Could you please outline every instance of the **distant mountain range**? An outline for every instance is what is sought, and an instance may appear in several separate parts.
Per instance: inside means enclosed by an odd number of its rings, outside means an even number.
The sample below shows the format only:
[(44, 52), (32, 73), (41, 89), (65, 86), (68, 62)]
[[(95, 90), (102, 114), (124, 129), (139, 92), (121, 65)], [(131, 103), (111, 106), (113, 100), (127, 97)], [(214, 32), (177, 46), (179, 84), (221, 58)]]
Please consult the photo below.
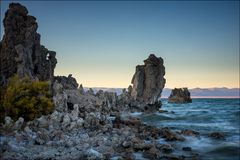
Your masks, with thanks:
[[(189, 89), (192, 98), (239, 98), (240, 96), (240, 88), (228, 88), (222, 87), (224, 88), (197, 88)], [(116, 92), (118, 95), (121, 94), (123, 88), (109, 88), (95, 87), (93, 88), (92, 88), (95, 93), (99, 90), (107, 91), (112, 92)], [(171, 89), (169, 88), (164, 88), (162, 94), (161, 98), (166, 98), (170, 95), (171, 91)], [(83, 89), (87, 90), (90, 88), (86, 87)]]
[[(228, 88), (222, 87), (224, 88), (197, 88), (189, 89), (192, 98), (215, 98), (213, 97), (220, 98), (239, 98), (240, 96), (240, 88)], [(162, 96), (163, 98), (167, 98), (170, 94), (171, 93), (171, 89), (167, 88), (164, 88), (163, 93), (162, 91)]]

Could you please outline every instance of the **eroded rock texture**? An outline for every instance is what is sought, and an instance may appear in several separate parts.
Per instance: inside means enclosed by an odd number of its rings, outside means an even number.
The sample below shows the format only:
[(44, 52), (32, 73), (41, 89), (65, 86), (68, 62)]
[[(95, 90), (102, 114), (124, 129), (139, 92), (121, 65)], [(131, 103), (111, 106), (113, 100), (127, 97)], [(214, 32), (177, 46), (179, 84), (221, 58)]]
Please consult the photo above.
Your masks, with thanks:
[(144, 61), (144, 65), (140, 65), (136, 66), (136, 71), (132, 79), (133, 88), (132, 88), (131, 92), (131, 96), (136, 100), (145, 102), (149, 104), (154, 104), (158, 102), (161, 95), (162, 89), (164, 88), (165, 84), (166, 81), (164, 77), (165, 73), (165, 68), (163, 64), (163, 60), (161, 57), (157, 58), (154, 54), (150, 54), (148, 58)]
[(56, 53), (54, 51), (50, 51), (40, 44), (40, 36), (37, 32), (38, 25), (35, 17), (28, 15), (28, 11), (25, 7), (18, 3), (10, 3), (9, 8), (5, 14), (5, 17), (3, 21), (4, 31), (4, 35), (2, 41), (0, 45), (0, 84), (4, 85), (9, 77), (10, 77), (14, 74), (18, 74), (21, 78), (26, 75), (33, 79), (37, 79), (46, 81), (52, 79), (54, 74), (54, 69), (58, 60), (55, 57)]
[(64, 76), (55, 76), (54, 79), (60, 83), (62, 84), (64, 89), (77, 89), (79, 84), (77, 82), (75, 78), (71, 76), (73, 75), (71, 74), (69, 74), (68, 77)]
[(171, 103), (191, 103), (192, 101), (191, 96), (190, 98), (190, 93), (187, 88), (176, 88), (174, 89), (173, 89), (168, 99), (168, 102)]

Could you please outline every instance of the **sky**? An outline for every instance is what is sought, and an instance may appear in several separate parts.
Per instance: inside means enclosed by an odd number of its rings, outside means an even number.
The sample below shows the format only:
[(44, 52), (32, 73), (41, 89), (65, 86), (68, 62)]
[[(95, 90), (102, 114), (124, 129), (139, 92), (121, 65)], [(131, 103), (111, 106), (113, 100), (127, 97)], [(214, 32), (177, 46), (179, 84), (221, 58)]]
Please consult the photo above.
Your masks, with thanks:
[[(9, 2), (19, 2), (28, 8), (29, 14), (37, 17), (38, 27), (38, 31), (41, 35), (41, 43), (50, 50), (56, 51), (58, 61), (55, 71), (55, 75), (66, 75), (71, 74), (77, 79), (78, 83), (86, 87), (128, 87), (135, 71), (135, 66), (143, 64), (143, 60), (153, 53), (157, 56), (163, 58), (166, 71), (166, 83), (165, 87), (172, 88), (176, 87), (203, 88), (218, 87), (239, 88), (239, 1), (139, 1), (133, 1), (129, 2), (125, 1), (1, 1), (1, 21), (8, 7)], [(4, 32), (3, 27), (1, 22), (1, 39)]]

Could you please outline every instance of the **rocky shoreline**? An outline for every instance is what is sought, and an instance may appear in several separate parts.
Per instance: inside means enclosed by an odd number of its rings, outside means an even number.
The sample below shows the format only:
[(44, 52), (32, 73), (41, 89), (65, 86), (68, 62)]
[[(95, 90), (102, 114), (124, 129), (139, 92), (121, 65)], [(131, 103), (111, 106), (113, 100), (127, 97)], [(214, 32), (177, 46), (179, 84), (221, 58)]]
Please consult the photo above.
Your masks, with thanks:
[[(53, 88), (55, 94), (53, 98), (56, 107), (52, 114), (42, 116), (32, 121), (26, 122), (21, 118), (14, 123), (9, 116), (5, 118), (5, 124), (1, 126), (1, 159), (198, 159), (199, 155), (188, 148), (175, 148), (174, 143), (180, 141), (184, 141), (184, 136), (198, 136), (198, 133), (190, 130), (178, 132), (172, 131), (168, 128), (159, 128), (143, 124), (138, 118), (131, 116), (131, 113), (137, 111), (143, 111), (138, 108), (124, 107), (115, 107), (122, 106), (122, 101), (129, 96), (128, 92), (124, 92), (118, 96), (114, 93), (99, 91), (95, 94), (90, 90), (86, 92), (82, 90), (82, 86), (76, 89), (68, 89), (73, 87), (71, 81), (65, 81), (69, 84), (62, 84), (55, 81)], [(179, 154), (176, 150), (185, 150), (186, 154)], [(158, 142), (160, 138), (165, 142)], [(63, 86), (68, 86), (66, 90)], [(141, 113), (147, 114), (145, 111)]]
[[(175, 154), (174, 144), (167, 144), (170, 142), (184, 141), (184, 136), (187, 132), (176, 132), (172, 131), (168, 128), (159, 128), (143, 124), (137, 117), (132, 117), (130, 113), (138, 111), (146, 114), (152, 110), (143, 110), (140, 102), (139, 105), (134, 107), (135, 101), (129, 101), (130, 95), (128, 91), (125, 91), (117, 97), (116, 93), (98, 91), (95, 95), (92, 90), (84, 91), (81, 85), (78, 89), (75, 79), (70, 75), (67, 77), (61, 77), (65, 80), (59, 80), (59, 76), (53, 84), (53, 98), (55, 109), (51, 114), (42, 116), (32, 121), (24, 122), (24, 118), (20, 118), (15, 122), (9, 117), (5, 117), (5, 123), (1, 127), (1, 133), (0, 137), (1, 141), (1, 159), (193, 159), (198, 157), (197, 153), (187, 151), (186, 155)], [(165, 143), (159, 143), (158, 139), (163, 139)]]
[[(36, 32), (38, 27), (35, 17), (28, 15), (27, 8), (18, 3), (11, 3), (8, 10), (5, 15), (4, 22), (5, 34), (0, 45), (0, 55), (1, 59), (0, 72), (0, 81), (1, 87), (7, 85), (9, 78), (17, 73), (20, 78), (27, 75), (32, 81), (36, 81), (40, 80), (49, 82), (54, 108), (50, 114), (35, 118), (34, 120), (26, 121), (21, 116), (15, 123), (10, 117), (6, 116), (4, 123), (0, 124), (0, 159), (8, 160), (33, 159), (45, 160), (54, 159), (118, 159), (134, 159), (138, 160), (151, 159), (173, 160), (192, 159), (199, 159), (200, 155), (187, 146), (183, 148), (177, 148), (175, 143), (184, 141), (184, 136), (199, 136), (199, 133), (189, 130), (177, 131), (173, 131), (168, 128), (162, 128), (146, 125), (137, 118), (131, 115), (131, 113), (140, 112), (144, 114), (158, 112), (161, 105), (161, 92), (165, 85), (166, 81), (164, 77), (165, 73), (165, 69), (163, 59), (152, 54), (145, 60), (143, 65), (136, 66), (136, 71), (132, 79), (132, 84), (119, 95), (113, 92), (105, 92), (101, 90), (94, 94), (92, 90), (84, 91), (83, 86), (78, 84), (75, 78), (70, 75), (68, 77), (62, 76), (54, 76), (54, 71), (57, 61), (55, 57), (56, 53), (47, 49), (40, 45), (40, 35)], [(219, 137), (216, 133), (214, 136)]]
[[(69, 109), (66, 111), (55, 111), (50, 115), (43, 116), (30, 122), (24, 123), (21, 117), (17, 122), (13, 123), (9, 117), (5, 118), (6, 122), (1, 129), (1, 151), (2, 159), (115, 159), (196, 159), (199, 154), (189, 151), (184, 155), (180, 155), (174, 152), (179, 149), (174, 148), (174, 142), (180, 141), (184, 141), (184, 135), (194, 136), (198, 136), (198, 133), (190, 130), (186, 131), (176, 132), (172, 131), (168, 128), (159, 128), (143, 124), (139, 119), (131, 116), (115, 115), (108, 114), (104, 115), (95, 110), (90, 112), (91, 108), (79, 108), (75, 105), (73, 110)], [(79, 116), (81, 112), (89, 112), (84, 119)], [(164, 143), (157, 142), (159, 139), (163, 139)]]

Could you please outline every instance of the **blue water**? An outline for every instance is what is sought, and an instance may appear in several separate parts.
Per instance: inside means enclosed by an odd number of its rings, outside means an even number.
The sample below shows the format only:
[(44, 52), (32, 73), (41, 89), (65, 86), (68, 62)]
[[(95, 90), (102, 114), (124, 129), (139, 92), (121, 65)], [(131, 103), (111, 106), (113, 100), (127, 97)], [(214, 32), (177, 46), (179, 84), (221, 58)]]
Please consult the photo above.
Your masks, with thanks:
[[(214, 159), (223, 160), (240, 160), (240, 99), (193, 99), (193, 103), (185, 104), (169, 104), (166, 99), (162, 101), (162, 110), (166, 110), (169, 112), (163, 113), (157, 113), (145, 115), (141, 115), (140, 117), (145, 123), (159, 127), (168, 127), (174, 130), (180, 130), (189, 129), (194, 130), (200, 132), (200, 138), (192, 137), (185, 137), (186, 141), (178, 143), (179, 147), (184, 146), (190, 146), (193, 150), (201, 154), (202, 159), (211, 160), (216, 160)], [(208, 134), (215, 131), (225, 134), (225, 140), (215, 140), (208, 137)]]

